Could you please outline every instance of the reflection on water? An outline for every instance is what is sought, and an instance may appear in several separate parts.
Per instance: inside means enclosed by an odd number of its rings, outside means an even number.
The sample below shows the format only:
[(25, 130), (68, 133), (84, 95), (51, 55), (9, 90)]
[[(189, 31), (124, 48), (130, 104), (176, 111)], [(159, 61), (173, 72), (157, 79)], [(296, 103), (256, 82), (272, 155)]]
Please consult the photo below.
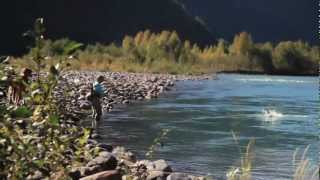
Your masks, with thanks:
[(240, 134), (240, 145), (244, 148), (250, 139), (256, 138), (255, 151), (256, 155), (254, 160), (253, 179), (291, 179), (293, 172), (293, 154), (296, 148), (302, 149), (310, 145), (308, 157), (312, 163), (317, 164), (317, 154), (320, 144), (318, 140), (317, 113), (317, 78), (308, 77), (230, 75), (220, 75), (219, 80), (213, 81), (195, 81), (179, 82), (175, 89), (158, 99), (145, 102), (118, 109), (107, 116), (105, 121), (101, 122), (99, 131), (103, 136), (103, 141), (110, 142), (116, 145), (124, 145), (128, 148), (133, 150), (142, 158), (153, 140), (162, 129), (167, 128), (171, 129), (170, 133), (164, 147), (158, 150), (155, 158), (163, 158), (167, 160), (179, 171), (205, 175), (212, 174), (217, 178), (225, 179), (226, 171), (232, 166), (239, 166), (240, 162), (238, 147), (232, 137), (231, 130)]

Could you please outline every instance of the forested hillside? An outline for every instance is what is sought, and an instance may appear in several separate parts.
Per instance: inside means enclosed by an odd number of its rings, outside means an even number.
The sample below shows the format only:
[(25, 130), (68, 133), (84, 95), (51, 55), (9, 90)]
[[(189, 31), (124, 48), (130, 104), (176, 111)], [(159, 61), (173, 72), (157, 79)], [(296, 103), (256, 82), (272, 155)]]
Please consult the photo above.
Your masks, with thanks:
[(257, 42), (273, 41), (272, 42), (299, 40), (303, 40), (312, 43), (318, 42), (317, 29), (317, 20), (318, 2), (311, 0), (203, 0), (199, 1), (191, 0), (180, 0), (193, 15), (201, 18), (208, 24), (209, 28), (217, 33), (217, 36), (231, 41), (235, 34), (244, 31), (250, 32)]
[(153, 32), (159, 32), (163, 30), (176, 30), (182, 38), (203, 45), (214, 42), (214, 38), (201, 23), (197, 21), (175, 1), (169, 0), (103, 0), (92, 0), (88, 1), (82, 0), (58, 0), (50, 1), (36, 0), (32, 1), (10, 0), (6, 0), (1, 3), (0, 20), (1, 24), (0, 33), (1, 44), (0, 45), (0, 54), (15, 54), (23, 52), (28, 41), (22, 38), (22, 34), (26, 31), (32, 29), (32, 25), (36, 17), (44, 17), (45, 21), (45, 25), (48, 30), (47, 38), (59, 39), (64, 37), (84, 43), (93, 43), (98, 42), (103, 43), (120, 42), (125, 35), (134, 35), (139, 31), (149, 29)]

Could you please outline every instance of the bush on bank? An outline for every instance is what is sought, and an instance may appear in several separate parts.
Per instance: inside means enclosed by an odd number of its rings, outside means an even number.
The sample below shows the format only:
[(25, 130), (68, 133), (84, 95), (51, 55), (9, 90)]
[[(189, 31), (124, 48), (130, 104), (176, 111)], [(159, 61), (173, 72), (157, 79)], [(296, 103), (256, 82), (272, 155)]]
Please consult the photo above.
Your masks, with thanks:
[[(34, 37), (36, 46), (32, 49), (32, 53), (30, 61), (35, 65), (34, 71), (37, 75), (36, 79), (31, 84), (27, 86), (28, 91), (24, 96), (25, 102), (24, 106), (15, 106), (7, 105), (0, 96), (0, 179), (34, 179), (47, 177), (60, 179), (68, 176), (68, 171), (73, 167), (87, 163), (97, 152), (85, 146), (89, 137), (89, 131), (75, 125), (62, 118), (61, 104), (57, 103), (52, 93), (58, 84), (60, 68), (64, 66), (60, 64), (59, 68), (51, 66), (48, 76), (40, 75), (45, 66), (49, 66), (44, 62), (45, 58), (41, 52), (45, 46), (45, 42), (42, 35), (43, 31), (42, 23), (42, 19), (38, 19), (35, 24)], [(0, 63), (0, 88), (7, 88), (13, 80), (16, 73), (15, 70), (6, 64)], [(74, 45), (72, 49), (69, 45), (69, 51), (64, 53), (68, 54), (79, 45)]]

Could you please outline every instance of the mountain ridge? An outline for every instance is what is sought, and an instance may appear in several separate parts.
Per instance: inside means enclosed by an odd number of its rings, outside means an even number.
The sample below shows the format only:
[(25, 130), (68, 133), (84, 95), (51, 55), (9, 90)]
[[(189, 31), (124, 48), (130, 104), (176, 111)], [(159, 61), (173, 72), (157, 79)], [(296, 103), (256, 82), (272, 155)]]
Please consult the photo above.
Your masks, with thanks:
[[(202, 24), (194, 19), (178, 2), (171, 0), (152, 1), (148, 0), (133, 0), (129, 1), (123, 0), (110, 0), (106, 1), (98, 0), (91, 0), (89, 4), (87, 0), (63, 0), (47, 1), (35, 0), (31, 2), (14, 0), (10, 1), (5, 1), (0, 12), (0, 18), (4, 27), (0, 29), (0, 38), (3, 42), (0, 46), (0, 54), (15, 54), (27, 51), (24, 47), (29, 43), (22, 38), (21, 34), (26, 31), (32, 28), (33, 21), (39, 17), (45, 18), (45, 23), (47, 30), (46, 34), (48, 38), (57, 39), (67, 37), (73, 40), (85, 43), (112, 43), (110, 42), (120, 43), (122, 39), (125, 35), (133, 35), (140, 31), (149, 29), (153, 32), (159, 32), (163, 30), (177, 31), (181, 38), (196, 43), (203, 46), (214, 42), (215, 38)], [(13, 15), (15, 16), (8, 16), (8, 14)]]
[(201, 3), (190, 0), (180, 0), (190, 12), (193, 16), (199, 16), (205, 20), (210, 29), (215, 30), (218, 34), (219, 39), (220, 37), (232, 42), (234, 35), (242, 31), (246, 31), (252, 34), (253, 38), (258, 42), (262, 42), (271, 41), (271, 42), (303, 40), (313, 44), (318, 42), (318, 34), (317, 30), (318, 26), (317, 21), (317, 9), (318, 5), (316, 1), (306, 0), (290, 0), (292, 1), (285, 0), (281, 1), (275, 0), (244, 0), (240, 1), (234, 0), (202, 0)]

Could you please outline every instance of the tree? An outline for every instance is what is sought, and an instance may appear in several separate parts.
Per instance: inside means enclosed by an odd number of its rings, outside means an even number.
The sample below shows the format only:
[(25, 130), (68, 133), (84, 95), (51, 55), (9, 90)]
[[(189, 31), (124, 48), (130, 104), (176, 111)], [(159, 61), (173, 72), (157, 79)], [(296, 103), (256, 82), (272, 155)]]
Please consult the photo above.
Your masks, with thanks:
[(273, 62), (276, 69), (283, 72), (288, 73), (302, 73), (307, 70), (308, 70), (313, 67), (309, 58), (305, 56), (307, 49), (306, 49), (302, 47), (307, 47), (301, 44), (301, 42), (294, 42), (289, 41), (285, 42), (280, 42), (276, 47), (274, 50), (273, 55)]
[(134, 43), (134, 39), (133, 38), (129, 36), (125, 36), (125, 37), (122, 42), (122, 46), (124, 49), (124, 50), (128, 52), (129, 51), (133, 49), (135, 45)]
[(233, 54), (238, 55), (243, 55), (248, 56), (250, 51), (253, 48), (254, 44), (251, 35), (246, 32), (241, 32), (240, 34), (235, 36), (233, 43), (230, 50)]
[(191, 45), (190, 41), (186, 40), (184, 43), (184, 49), (189, 50), (191, 49)]
[(216, 48), (214, 53), (216, 57), (224, 57), (226, 55), (227, 51), (227, 46), (226, 41), (225, 41), (222, 39), (221, 38), (218, 42), (218, 44)]
[(176, 31), (172, 32), (169, 38), (167, 43), (168, 49), (171, 55), (175, 61), (178, 61), (178, 59), (181, 49), (181, 41), (177, 33), (175, 32)]
[(135, 45), (138, 46), (140, 45), (143, 39), (143, 31), (142, 33), (141, 31), (137, 33), (134, 39)]
[(160, 47), (164, 47), (166, 45), (169, 38), (171, 34), (169, 31), (162, 31), (158, 37), (157, 38), (157, 43)]
[(150, 30), (145, 30), (142, 35), (142, 37), (141, 44), (145, 46), (149, 43), (149, 40), (151, 36), (151, 34)]

